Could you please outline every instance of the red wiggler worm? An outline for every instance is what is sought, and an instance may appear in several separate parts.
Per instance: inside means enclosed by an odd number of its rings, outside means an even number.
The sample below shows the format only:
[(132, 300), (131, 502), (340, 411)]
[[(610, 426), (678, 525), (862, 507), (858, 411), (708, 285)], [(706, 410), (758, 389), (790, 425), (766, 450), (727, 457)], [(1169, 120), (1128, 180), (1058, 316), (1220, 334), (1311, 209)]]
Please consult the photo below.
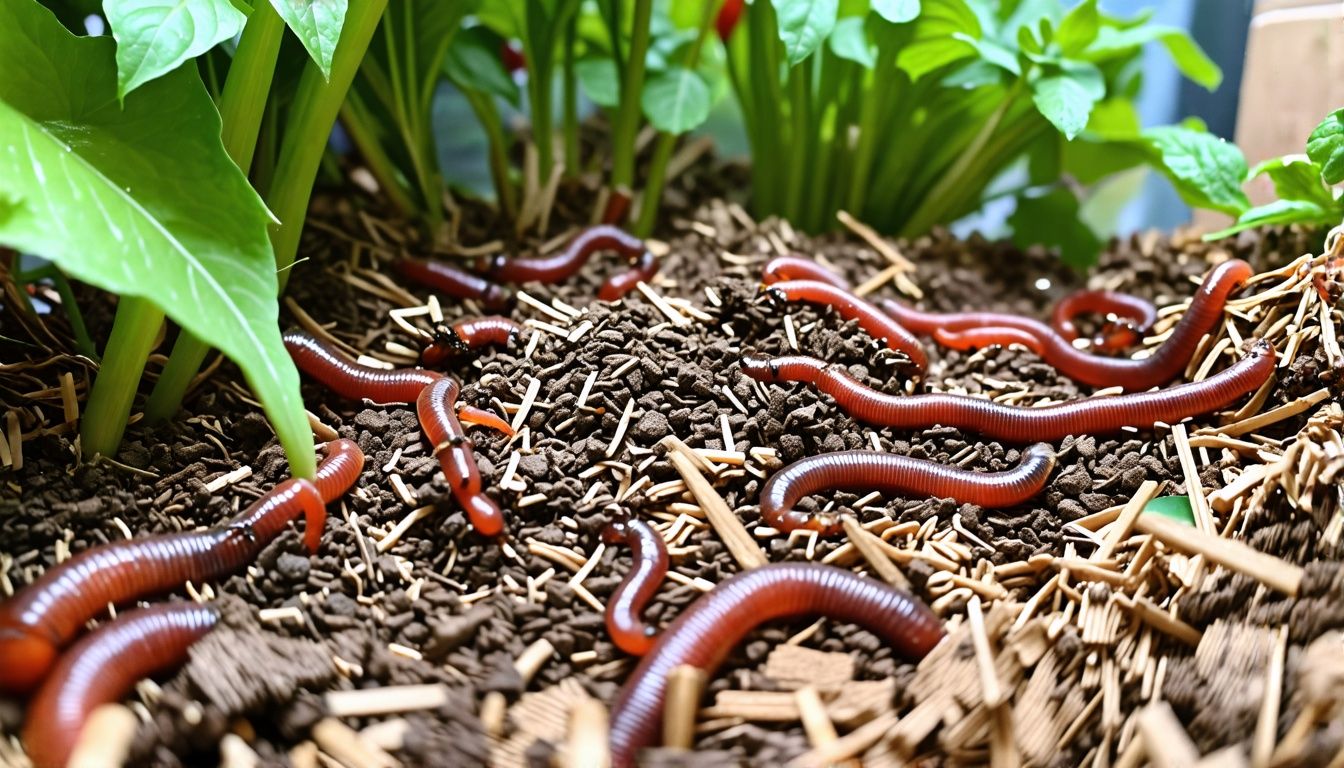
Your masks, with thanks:
[(484, 493), (471, 441), (467, 438), (454, 410), (458, 389), (456, 381), (444, 376), (423, 389), (417, 399), (417, 410), (421, 427), (435, 455), (439, 460), (454, 497), (466, 512), (474, 528), (483, 535), (492, 537), (501, 534), (504, 529), (503, 515), (497, 503)]
[(498, 310), (508, 306), (513, 297), (509, 290), (480, 276), (448, 263), (440, 261), (428, 261), (403, 258), (394, 261), (394, 267), (401, 275), (440, 293), (457, 298), (479, 300), (487, 309)]
[(219, 615), (215, 607), (193, 603), (171, 603), (128, 612), (94, 630), (74, 645), (63, 655), (27, 707), (22, 735), (24, 747), (36, 768), (60, 768), (66, 764), (89, 715), (100, 705), (120, 701), (141, 678), (176, 669), (187, 660), (190, 647), (216, 627)]
[(521, 258), (501, 254), (479, 260), (475, 270), (501, 282), (516, 283), (532, 282), (555, 283), (565, 280), (579, 271), (593, 253), (608, 250), (617, 252), (634, 263), (647, 251), (644, 242), (617, 227), (605, 224), (590, 227), (576, 236), (563, 251), (548, 256)]
[(762, 284), (769, 285), (788, 280), (812, 280), (826, 283), (842, 290), (850, 290), (850, 284), (837, 274), (813, 261), (802, 257), (785, 255), (774, 258), (765, 265), (762, 272)]
[(1050, 445), (1039, 443), (1024, 450), (1017, 467), (1003, 472), (979, 472), (889, 453), (870, 451), (840, 451), (804, 458), (789, 465), (772, 476), (761, 491), (760, 504), (761, 516), (770, 527), (786, 532), (801, 529), (816, 530), (822, 535), (835, 535), (844, 529), (839, 516), (822, 516), (795, 510), (794, 505), (805, 496), (821, 491), (837, 489), (853, 490), (866, 489), (952, 499), (989, 508), (1013, 506), (1032, 498), (1043, 488), (1057, 460)]
[(811, 280), (789, 280), (768, 285), (767, 293), (778, 300), (789, 301), (800, 301), (831, 307), (845, 320), (855, 320), (872, 337), (884, 343), (891, 349), (905, 353), (921, 375), (927, 365), (927, 358), (918, 341), (900, 324), (869, 303), (847, 291), (823, 282)]
[(341, 397), (354, 400), (368, 400), (381, 404), (407, 404), (415, 401), (423, 389), (443, 377), (440, 373), (418, 368), (388, 370), (370, 367), (353, 361), (326, 343), (302, 331), (291, 331), (283, 334), (283, 341), (298, 368)]
[(1069, 435), (1107, 434), (1128, 426), (1146, 430), (1159, 422), (1174, 424), (1188, 417), (1211, 412), (1258, 388), (1274, 371), (1276, 355), (1271, 343), (1259, 339), (1241, 360), (1203, 381), (1183, 384), (1161, 391), (1083, 399), (1046, 407), (1024, 407), (1005, 405), (981, 398), (947, 394), (895, 396), (872, 389), (854, 379), (842, 368), (814, 358), (799, 356), (776, 358), (750, 357), (741, 361), (745, 375), (762, 382), (806, 382), (832, 397), (849, 416), (870, 424), (907, 429), (923, 429), (938, 424), (1013, 443), (1057, 440)]
[(88, 549), (51, 568), (0, 606), (0, 689), (18, 693), (29, 691), (46, 673), (59, 651), (77, 635), (86, 622), (104, 612), (109, 604), (120, 605), (135, 599), (173, 591), (189, 581), (199, 584), (236, 572), (249, 563), (300, 513), (306, 520), (304, 542), (310, 553), (317, 552), (326, 518), (325, 503), (346, 493), (362, 469), (363, 455), (351, 440), (333, 441), (314, 481), (294, 479), (281, 483), (223, 526), (209, 530), (174, 533), (114, 542)]
[[(1144, 390), (1170, 382), (1185, 368), (1203, 336), (1218, 325), (1227, 297), (1252, 276), (1251, 267), (1244, 261), (1233, 259), (1218, 265), (1207, 275), (1184, 315), (1164, 342), (1148, 358), (1141, 360), (1102, 357), (1079, 351), (1046, 324), (1027, 318), (1005, 315), (986, 318), (982, 312), (948, 316), (915, 311), (891, 301), (883, 302), (884, 309), (902, 324), (919, 332), (934, 334), (939, 343), (961, 349), (999, 344), (1020, 343), (1030, 348), (1069, 379), (1097, 387), (1119, 385), (1130, 391)], [(978, 327), (995, 322), (996, 327)]]
[(649, 251), (644, 251), (633, 263), (627, 271), (616, 274), (608, 278), (599, 288), (597, 296), (601, 301), (614, 302), (622, 298), (637, 287), (638, 283), (650, 281), (656, 274), (660, 266), (658, 259)]
[(440, 366), (464, 353), (474, 351), (486, 346), (505, 346), (511, 343), (521, 331), (521, 327), (510, 319), (496, 315), (462, 320), (449, 326), (442, 325), (435, 328), (431, 339), (421, 352), (421, 363), (431, 366)]
[(613, 767), (620, 768), (635, 765), (638, 750), (654, 743), (660, 728), (669, 671), (681, 665), (692, 665), (712, 675), (736, 644), (755, 627), (770, 620), (818, 615), (860, 625), (877, 635), (905, 657), (917, 661), (930, 651), (944, 637), (943, 625), (923, 603), (906, 592), (840, 568), (812, 563), (773, 563), (729, 577), (688, 607), (663, 633), (626, 682), (613, 705), (609, 740)]
[(1072, 293), (1057, 302), (1052, 313), (1052, 325), (1065, 340), (1071, 342), (1080, 336), (1074, 320), (1079, 315), (1089, 313), (1105, 316), (1114, 315), (1118, 320), (1107, 322), (1103, 328), (1091, 341), (1091, 347), (1105, 351), (1116, 351), (1133, 345), (1138, 342), (1140, 335), (1154, 324), (1157, 318), (1156, 308), (1149, 301), (1128, 294), (1102, 290), (1085, 290)]
[(658, 629), (643, 622), (642, 615), (645, 608), (658, 591), (669, 569), (669, 556), (664, 538), (650, 525), (641, 519), (631, 518), (611, 523), (603, 532), (602, 537), (607, 543), (626, 542), (632, 549), (632, 568), (608, 601), (605, 613), (606, 626), (613, 641), (623, 652), (642, 657), (652, 646)]

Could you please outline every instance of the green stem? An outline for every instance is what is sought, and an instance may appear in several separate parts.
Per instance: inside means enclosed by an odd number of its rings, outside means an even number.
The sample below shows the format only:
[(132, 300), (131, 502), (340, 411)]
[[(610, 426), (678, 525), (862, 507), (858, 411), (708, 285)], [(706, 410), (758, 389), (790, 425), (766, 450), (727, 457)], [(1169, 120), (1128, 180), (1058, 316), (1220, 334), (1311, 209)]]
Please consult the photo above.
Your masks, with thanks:
[(578, 108), (578, 91), (575, 55), (577, 36), (577, 13), (566, 26), (563, 54), (563, 116), (565, 175), (571, 178), (578, 176), (581, 162), (580, 155)]
[[(75, 338), (76, 351), (94, 361), (100, 360), (95, 345), (89, 335), (80, 310), (68, 281), (65, 276), (55, 264), (47, 265), (20, 273), (14, 273), (13, 282), (19, 288), (42, 279), (49, 279), (61, 298), (61, 302), (71, 326), (71, 331)], [(25, 291), (20, 292), (28, 302), (30, 310), (32, 304)]]
[(275, 182), (267, 197), (267, 203), (280, 224), (271, 226), (271, 238), (275, 253), (281, 292), (287, 284), (289, 269), (295, 258), (313, 185), (323, 152), (336, 117), (388, 0), (351, 0), (331, 67), (330, 80), (325, 79), (316, 64), (310, 60), (305, 66), (295, 98), (275, 174)]
[(650, 236), (657, 219), (657, 213), (666, 176), (667, 167), (677, 139), (675, 134), (660, 131), (655, 148), (644, 191), (640, 201), (638, 216), (633, 232), (638, 238), (646, 238)]
[(896, 80), (897, 94), (888, 96), (884, 83), (880, 81), (884, 75), (895, 77), (896, 49), (890, 46), (883, 46), (880, 50), (874, 71), (865, 75), (868, 86), (862, 90), (860, 111), (858, 144), (855, 150), (848, 194), (845, 205), (848, 211), (856, 216), (862, 216), (867, 197), (870, 175), (877, 147), (878, 132), (883, 96), (898, 101), (904, 88), (904, 79)]
[(615, 191), (625, 191), (633, 188), (635, 161), (635, 141), (642, 112), (641, 97), (645, 75), (647, 52), (650, 40), (650, 28), (653, 0), (634, 0), (634, 11), (629, 54), (625, 66), (620, 101), (612, 129), (612, 146), (613, 158), (611, 186)]
[[(285, 25), (271, 5), (266, 1), (255, 8), (245, 27), (219, 103), (222, 124), (221, 139), (231, 159), (246, 175), (252, 165)], [(163, 373), (157, 382), (146, 405), (146, 418), (151, 422), (168, 419), (178, 410), (189, 386), (209, 350), (209, 346), (184, 330), (180, 333)]]
[(363, 101), (353, 89), (339, 112), (342, 122), (363, 159), (368, 165), (371, 172), (394, 207), (403, 216), (409, 218), (416, 214), (416, 206), (407, 194), (397, 169), (387, 154), (373, 127), (373, 119)]
[(792, 136), (789, 144), (793, 156), (788, 164), (789, 170), (785, 214), (791, 221), (800, 222), (804, 217), (802, 202), (804, 188), (808, 173), (814, 133), (811, 129), (810, 100), (810, 69), (806, 61), (793, 67), (789, 72), (791, 127)]
[(467, 99), (487, 137), (489, 148), (489, 160), (492, 178), (496, 189), (496, 195), (502, 210), (508, 220), (516, 219), (517, 209), (516, 190), (510, 178), (509, 171), (508, 145), (501, 118), (492, 96), (466, 88), (460, 90)]
[(114, 456), (119, 448), (129, 417), (132, 405), (145, 364), (164, 320), (164, 313), (147, 299), (124, 295), (120, 300), (102, 364), (95, 378), (85, 407), (81, 425), (81, 444), (84, 455)]

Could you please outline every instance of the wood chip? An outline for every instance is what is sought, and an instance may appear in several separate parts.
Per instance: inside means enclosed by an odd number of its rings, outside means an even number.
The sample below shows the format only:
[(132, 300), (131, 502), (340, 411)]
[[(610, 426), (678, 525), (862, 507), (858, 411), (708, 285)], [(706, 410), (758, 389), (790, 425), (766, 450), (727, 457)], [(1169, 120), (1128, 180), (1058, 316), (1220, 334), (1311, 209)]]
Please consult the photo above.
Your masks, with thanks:
[(838, 735), (816, 688), (812, 686), (806, 686), (795, 690), (795, 698), (805, 732), (813, 748), (827, 746), (835, 743), (838, 739)]
[(541, 385), (541, 381), (537, 378), (530, 376), (531, 380), (518, 410), (511, 424), (512, 429), (516, 432), (521, 429), (526, 420), (535, 401)]
[(675, 441), (669, 456), (670, 462), (682, 477), (711, 524), (742, 569), (747, 570), (767, 564), (769, 560), (764, 551), (760, 548), (742, 523), (696, 467), (697, 456), (680, 441)]
[(68, 768), (119, 768), (126, 763), (139, 723), (134, 713), (124, 705), (117, 703), (99, 705), (90, 714), (76, 740), (67, 763)]
[(628, 428), (636, 403), (633, 396), (627, 402), (612, 438), (605, 451), (605, 457), (610, 458), (615, 456)]
[(324, 697), (327, 713), (334, 717), (363, 717), (435, 709), (449, 701), (449, 690), (445, 684), (428, 684), (424, 685), (409, 685), (327, 692)]
[(1207, 533), (1216, 531), (1216, 527), (1211, 515), (1191, 449), (1184, 424), (1177, 424), (1172, 427), (1172, 433), (1180, 464), (1182, 469), (1192, 514), (1198, 529)]
[(1182, 552), (1204, 555), (1210, 561), (1252, 577), (1266, 585), (1290, 596), (1296, 596), (1305, 575), (1304, 569), (1273, 556), (1265, 554), (1239, 541), (1221, 538), (1215, 534), (1202, 532), (1164, 516), (1152, 513), (1140, 514), (1134, 527), (1141, 532), (1153, 535), (1165, 544)]
[(349, 768), (395, 768), (401, 764), (389, 754), (361, 738), (359, 734), (333, 717), (326, 717), (313, 726), (311, 735), (318, 748)]
[(879, 576), (890, 585), (905, 590), (910, 590), (910, 584), (904, 575), (884, 550), (885, 543), (877, 536), (861, 526), (856, 520), (847, 515), (842, 518), (842, 524), (849, 540)]
[(682, 664), (668, 671), (663, 722), (663, 742), (666, 747), (678, 749), (689, 749), (694, 745), (695, 721), (700, 699), (707, 680), (706, 673), (700, 668)]
[(1154, 768), (1192, 768), (1199, 760), (1199, 752), (1169, 705), (1164, 700), (1149, 705), (1137, 714), (1138, 729), (1143, 745), (1143, 750)]
[(983, 700), (986, 706), (992, 708), (1002, 703), (1004, 699), (1004, 692), (995, 667), (995, 660), (987, 633), (979, 595), (972, 594), (967, 604), (967, 611), (977, 666), (979, 673)]
[(1277, 734), (1288, 639), (1288, 625), (1281, 625), (1276, 633), (1274, 649), (1268, 665), (1262, 703), (1258, 716), (1252, 742), (1251, 755), (1251, 764), (1257, 768), (1268, 765), (1274, 752)]
[(609, 743), (609, 728), (608, 713), (602, 702), (592, 698), (588, 698), (575, 704), (570, 712), (569, 733), (564, 752), (564, 765), (568, 768), (607, 768), (611, 762)]
[(244, 466), (215, 478), (205, 485), (205, 489), (211, 494), (216, 493), (225, 487), (249, 478), (252, 476), (252, 470), (250, 466)]
[(1227, 425), (1200, 429), (1197, 434), (1217, 434), (1234, 437), (1259, 430), (1263, 427), (1273, 424), (1303, 412), (1328, 398), (1330, 394), (1326, 387), (1273, 409)]

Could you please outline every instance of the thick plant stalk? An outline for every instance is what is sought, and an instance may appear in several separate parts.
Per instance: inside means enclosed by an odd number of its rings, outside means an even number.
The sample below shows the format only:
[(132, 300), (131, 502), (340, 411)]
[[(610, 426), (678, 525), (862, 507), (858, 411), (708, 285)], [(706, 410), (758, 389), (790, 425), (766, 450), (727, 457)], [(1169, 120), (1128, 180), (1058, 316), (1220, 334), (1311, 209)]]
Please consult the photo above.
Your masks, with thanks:
[(124, 295), (120, 300), (103, 360), (88, 397), (81, 424), (81, 445), (83, 453), (90, 456), (98, 454), (110, 457), (116, 455), (128, 421), (132, 404), (147, 359), (164, 320), (164, 313), (147, 299)]
[(611, 186), (614, 192), (628, 194), (633, 186), (635, 162), (635, 140), (639, 126), (639, 119), (642, 114), (641, 95), (645, 77), (646, 59), (650, 38), (650, 24), (653, 0), (635, 0), (629, 56), (624, 67), (620, 103), (612, 129), (612, 145), (613, 159)]
[(271, 238), (275, 252), (281, 290), (288, 281), (288, 270), (295, 258), (313, 185), (330, 132), (355, 74), (386, 6), (388, 0), (351, 0), (332, 64), (329, 81), (324, 79), (320, 69), (314, 62), (308, 62), (302, 75), (282, 145), (273, 185), (267, 197), (267, 203), (280, 223), (271, 226)]
[[(246, 176), (252, 164), (284, 30), (284, 23), (269, 2), (261, 2), (252, 12), (245, 27), (219, 103), (222, 125), (222, 141), (229, 156)], [(146, 408), (146, 418), (152, 422), (170, 418), (179, 408), (183, 398), (209, 350), (207, 345), (183, 329), (179, 336), (163, 372), (150, 395)]]

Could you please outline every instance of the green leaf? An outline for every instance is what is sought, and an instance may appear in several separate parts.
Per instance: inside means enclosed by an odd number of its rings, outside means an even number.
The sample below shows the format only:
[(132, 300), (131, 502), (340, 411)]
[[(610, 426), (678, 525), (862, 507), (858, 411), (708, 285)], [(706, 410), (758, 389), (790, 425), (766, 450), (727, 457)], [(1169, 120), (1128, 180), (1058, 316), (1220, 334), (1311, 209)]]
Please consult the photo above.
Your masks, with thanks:
[(923, 0), (920, 16), (914, 25), (915, 31), (913, 39), (901, 46), (897, 56), (897, 66), (908, 74), (911, 80), (917, 80), (948, 65), (975, 57), (979, 53), (973, 42), (982, 38), (982, 28), (976, 15), (964, 0)]
[(1326, 209), (1314, 202), (1301, 200), (1278, 200), (1268, 204), (1251, 208), (1241, 215), (1233, 226), (1223, 230), (1206, 234), (1204, 240), (1215, 240), (1230, 236), (1244, 230), (1261, 226), (1282, 225), (1298, 223), (1327, 226), (1337, 224), (1341, 218), (1339, 212)]
[(1158, 514), (1191, 526), (1196, 525), (1192, 510), (1189, 496), (1163, 496), (1151, 500), (1144, 508), (1143, 512)]
[(1078, 217), (1079, 202), (1071, 191), (1061, 186), (1043, 195), (1019, 197), (1016, 209), (1007, 221), (1013, 230), (1012, 241), (1022, 248), (1040, 244), (1058, 249), (1064, 262), (1074, 268), (1083, 269), (1095, 263), (1102, 246), (1102, 240)]
[(1322, 176), (1327, 184), (1337, 184), (1344, 180), (1344, 108), (1332, 113), (1315, 128), (1308, 139), (1307, 146), (1307, 154), (1322, 170)]
[(836, 23), (838, 14), (838, 0), (771, 0), (777, 15), (778, 31), (779, 38), (784, 45), (789, 66), (794, 66), (810, 56), (828, 36)]
[(269, 212), (222, 147), (220, 118), (190, 62), (135, 91), (118, 105), (113, 42), (109, 37), (74, 37), (50, 13), (28, 0), (0, 2), (0, 125), (0, 182), (0, 197), (18, 201), (18, 207), (0, 226), (0, 243), (45, 256), (79, 279), (121, 295), (142, 297), (158, 305), (183, 328), (224, 352), (237, 364), (266, 409), (297, 474), (311, 475), (314, 461), (312, 437), (300, 397), (298, 374), (280, 339), (274, 257), (267, 233)]
[(1241, 186), (1247, 174), (1247, 164), (1241, 152), (1236, 146), (1208, 133), (1184, 127), (1167, 126), (1148, 129), (1142, 133), (1144, 141), (1153, 153), (1152, 161), (1172, 182), (1183, 199), (1191, 206), (1221, 211), (1237, 217), (1251, 205)]
[(676, 134), (684, 133), (702, 124), (708, 117), (711, 105), (711, 90), (697, 72), (681, 67), (675, 67), (651, 76), (646, 82), (642, 92), (641, 105), (646, 117), (652, 125), (660, 131)]
[(1335, 201), (1334, 192), (1323, 182), (1321, 168), (1305, 155), (1289, 155), (1264, 161), (1249, 171), (1249, 178), (1256, 178), (1262, 175), (1268, 175), (1274, 185), (1277, 196), (1281, 199), (1311, 201), (1325, 207), (1331, 207)]
[(1034, 102), (1039, 112), (1057, 128), (1070, 141), (1087, 126), (1093, 105), (1105, 95), (1104, 77), (1096, 67), (1084, 62), (1066, 62), (1064, 67), (1052, 69), (1055, 73), (1034, 78), (1030, 83)]
[(458, 86), (502, 98), (516, 107), (520, 104), (520, 89), (503, 63), (500, 53), (504, 39), (483, 25), (459, 30), (450, 44), (444, 63), (444, 73)]
[(866, 30), (865, 21), (862, 17), (854, 16), (839, 19), (828, 38), (828, 45), (832, 53), (839, 58), (856, 63), (867, 69), (872, 69), (876, 63), (876, 48), (869, 41)]
[(1103, 26), (1092, 43), (1082, 54), (1090, 61), (1101, 61), (1127, 55), (1137, 48), (1150, 42), (1158, 41), (1163, 44), (1179, 71), (1188, 78), (1210, 91), (1217, 89), (1222, 79), (1221, 70), (1190, 37), (1183, 29), (1163, 25), (1143, 25), (1126, 28)]
[(608, 57), (594, 57), (579, 60), (575, 65), (575, 71), (581, 87), (591, 101), (602, 107), (615, 108), (620, 102), (620, 78), (616, 62)]
[(1073, 8), (1063, 19), (1055, 35), (1055, 41), (1065, 55), (1071, 57), (1082, 51), (1096, 39), (1100, 28), (1100, 21), (1096, 0), (1086, 0)]
[(329, 79), (333, 56), (341, 33), (348, 6), (347, 0), (269, 0), (278, 13), (301, 42), (312, 58), (318, 65), (325, 79)]
[(897, 24), (912, 21), (920, 15), (920, 0), (873, 0), (872, 9), (885, 20)]
[(120, 100), (137, 87), (174, 69), (183, 62), (204, 53), (218, 43), (238, 35), (246, 22), (246, 15), (238, 10), (227, 0), (104, 0), (104, 10), (117, 44), (116, 55), (118, 80), (117, 95)]

